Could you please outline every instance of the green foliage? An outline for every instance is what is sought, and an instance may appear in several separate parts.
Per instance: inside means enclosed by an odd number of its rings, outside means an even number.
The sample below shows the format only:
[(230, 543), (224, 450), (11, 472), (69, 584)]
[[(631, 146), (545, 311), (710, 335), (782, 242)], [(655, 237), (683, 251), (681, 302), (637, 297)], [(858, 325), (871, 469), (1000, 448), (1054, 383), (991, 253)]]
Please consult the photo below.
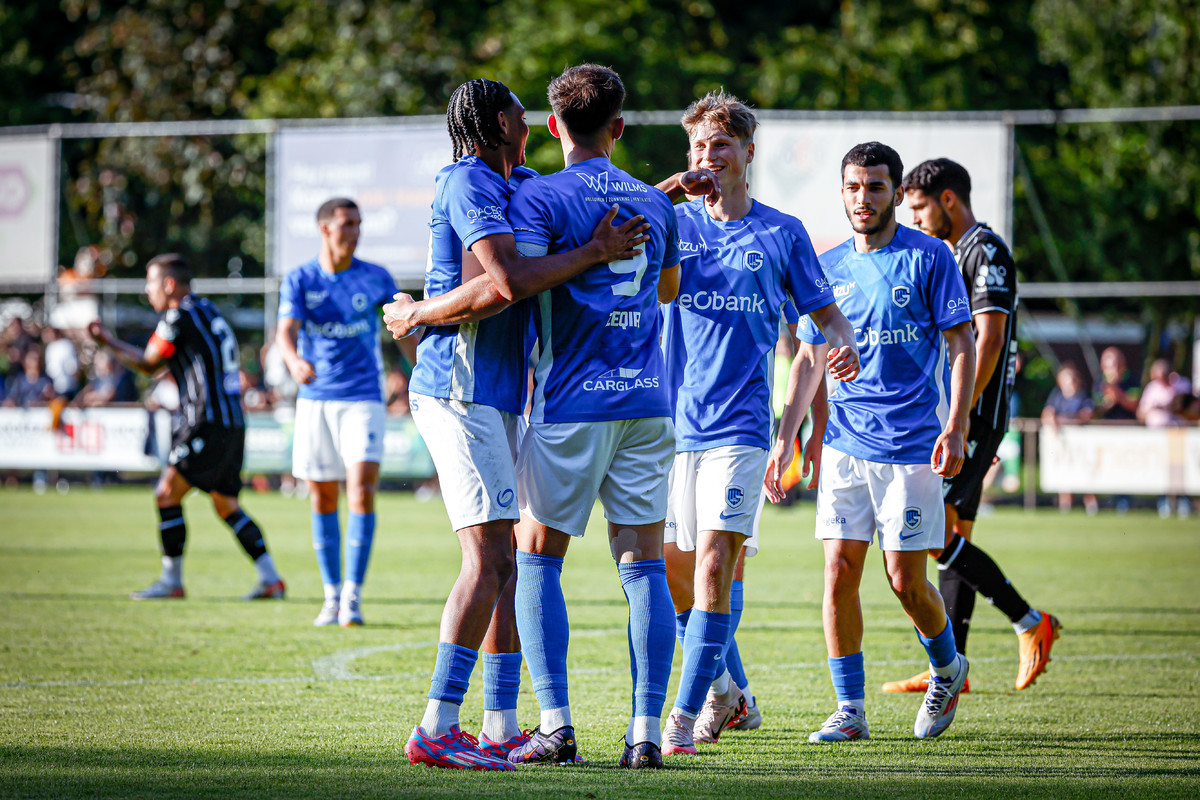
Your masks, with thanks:
[[(875, 556), (869, 559), (862, 586), (870, 741), (824, 747), (802, 741), (834, 707), (821, 630), (822, 553), (812, 534), (814, 509), (810, 503), (764, 512), (762, 554), (747, 564), (746, 609), (737, 638), (766, 722), (757, 732), (728, 732), (693, 758), (676, 758), (660, 773), (630, 773), (615, 767), (629, 709), (627, 611), (597, 511), (587, 536), (571, 544), (562, 582), (573, 624), (569, 661), (573, 711), (584, 764), (578, 768), (530, 768), (500, 775), (410, 767), (401, 749), (424, 707), (442, 607), (461, 556), (439, 502), (416, 503), (409, 494), (383, 493), (364, 607), (367, 626), (348, 630), (312, 627), (322, 594), (310, 547), (308, 500), (246, 492), (242, 502), (260, 524), (289, 589), (288, 601), (247, 603), (235, 599), (254, 581), (254, 572), (203, 494), (188, 497), (187, 600), (131, 603), (125, 593), (148, 583), (158, 571), (155, 515), (149, 485), (44, 496), (10, 489), (1, 494), (6, 524), (0, 527), (0, 575), (7, 613), (0, 617), (0, 781), (6, 797), (237, 798), (554, 797), (629, 798), (833, 797), (878, 798), (1188, 798), (1200, 793), (1200, 689), (1197, 660), (1200, 551), (1192, 522), (1158, 519), (1152, 510), (1094, 517), (1003, 509), (979, 522), (974, 535), (1030, 599), (1060, 617), (1065, 626), (1048, 671), (1030, 690), (1014, 692), (1017, 646), (1007, 619), (980, 602), (970, 636), (972, 691), (962, 697), (954, 726), (936, 740), (919, 742), (910, 734), (918, 696), (881, 694), (878, 684), (919, 671), (924, 656)], [(479, 731), (482, 702), (478, 667), (462, 709), (464, 729)], [(526, 671), (518, 704), (519, 720), (532, 727), (538, 712)]]

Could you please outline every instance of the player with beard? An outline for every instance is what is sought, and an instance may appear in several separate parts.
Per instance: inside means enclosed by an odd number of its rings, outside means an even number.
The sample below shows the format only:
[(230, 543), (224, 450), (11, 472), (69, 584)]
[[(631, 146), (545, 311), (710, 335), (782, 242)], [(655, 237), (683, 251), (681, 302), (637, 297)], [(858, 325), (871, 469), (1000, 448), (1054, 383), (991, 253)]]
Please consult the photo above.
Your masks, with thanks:
[[(989, 226), (976, 220), (970, 204), (971, 179), (966, 169), (950, 159), (941, 158), (922, 162), (904, 177), (905, 196), (917, 228), (951, 245), (970, 296), (976, 350), (975, 377), (964, 468), (946, 481), (944, 491), (946, 522), (944, 547), (931, 549), (930, 556), (938, 560), (939, 589), (954, 629), (957, 650), (964, 654), (977, 592), (1009, 618), (1019, 642), (1019, 666), (1015, 689), (1027, 689), (1045, 669), (1061, 626), (1056, 616), (1031, 608), (989, 555), (971, 541), (984, 480), (1007, 429), (1017, 353), (1016, 318), (1018, 295), (1016, 268), (1007, 245)], [(930, 673), (926, 671), (904, 680), (883, 683), (884, 692), (926, 692)]]
[[(938, 736), (952, 723), (968, 670), (967, 659), (956, 652), (954, 634), (940, 596), (926, 577), (927, 551), (942, 544), (944, 533), (943, 480), (961, 469), (974, 370), (974, 351), (966, 289), (946, 247), (935, 239), (897, 224), (894, 209), (903, 199), (901, 158), (892, 148), (873, 141), (853, 147), (843, 159), (841, 195), (855, 236), (819, 258), (840, 307), (855, 329), (862, 370), (854, 382), (830, 384), (818, 483), (816, 536), (823, 540), (825, 556), (824, 631), (838, 709), (809, 738), (809, 742), (836, 742), (868, 738), (862, 645), (863, 621), (858, 592), (869, 547), (877, 532), (888, 580), (928, 654), (932, 676), (912, 730), (918, 738)], [(782, 495), (776, 478), (789, 463), (801, 413), (789, 408), (780, 427), (767, 472), (771, 495)], [(814, 345), (825, 339), (805, 318), (801, 321), (801, 340)]]

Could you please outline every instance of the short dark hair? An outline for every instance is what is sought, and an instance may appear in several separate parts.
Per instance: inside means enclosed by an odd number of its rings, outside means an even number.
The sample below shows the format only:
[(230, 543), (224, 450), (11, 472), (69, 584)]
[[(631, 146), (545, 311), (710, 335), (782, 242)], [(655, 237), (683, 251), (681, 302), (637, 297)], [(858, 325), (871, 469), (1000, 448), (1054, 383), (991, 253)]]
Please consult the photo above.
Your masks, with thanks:
[(894, 188), (900, 188), (903, 174), (903, 165), (900, 156), (893, 148), (878, 142), (873, 141), (856, 145), (843, 158), (841, 168), (843, 179), (846, 166), (851, 165), (866, 167), (884, 165), (888, 167), (890, 179)]
[(592, 136), (620, 115), (625, 97), (625, 89), (619, 75), (611, 68), (589, 63), (567, 68), (563, 73), (550, 82), (547, 94), (553, 112), (563, 123), (571, 134), (584, 137)]
[(946, 189), (952, 190), (966, 206), (970, 208), (971, 179), (966, 169), (958, 163), (946, 158), (938, 158), (921, 162), (904, 177), (903, 186), (906, 190), (915, 189), (930, 197), (938, 197)]
[(192, 278), (192, 272), (189, 264), (181, 254), (175, 253), (165, 253), (153, 257), (146, 265), (147, 270), (153, 266), (158, 266), (165, 276), (173, 278), (179, 285), (190, 285)]
[(316, 213), (316, 217), (318, 224), (329, 220), (333, 218), (337, 209), (351, 209), (357, 211), (360, 209), (354, 200), (343, 197), (337, 197), (325, 201), (318, 209)]
[(453, 161), (457, 162), (462, 157), (474, 154), (475, 148), (493, 150), (509, 143), (502, 137), (497, 115), (513, 104), (514, 96), (509, 88), (501, 82), (485, 79), (474, 79), (461, 84), (451, 96), (447, 109), (447, 125), (453, 148)]

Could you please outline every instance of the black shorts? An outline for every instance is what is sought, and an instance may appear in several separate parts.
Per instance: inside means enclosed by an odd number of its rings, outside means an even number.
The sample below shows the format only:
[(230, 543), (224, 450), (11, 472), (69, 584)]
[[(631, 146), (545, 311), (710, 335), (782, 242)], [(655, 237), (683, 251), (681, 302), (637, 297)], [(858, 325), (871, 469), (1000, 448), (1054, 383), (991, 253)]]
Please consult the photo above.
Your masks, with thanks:
[(236, 497), (242, 488), (241, 472), (244, 455), (245, 429), (203, 425), (195, 429), (179, 431), (173, 436), (173, 446), (168, 461), (191, 485), (203, 491)]
[(985, 425), (978, 419), (972, 416), (969, 436), (965, 444), (968, 455), (960, 472), (955, 476), (945, 481), (943, 489), (945, 505), (954, 506), (960, 519), (974, 522), (981, 499), (983, 481), (994, 463), (994, 458), (1006, 432)]

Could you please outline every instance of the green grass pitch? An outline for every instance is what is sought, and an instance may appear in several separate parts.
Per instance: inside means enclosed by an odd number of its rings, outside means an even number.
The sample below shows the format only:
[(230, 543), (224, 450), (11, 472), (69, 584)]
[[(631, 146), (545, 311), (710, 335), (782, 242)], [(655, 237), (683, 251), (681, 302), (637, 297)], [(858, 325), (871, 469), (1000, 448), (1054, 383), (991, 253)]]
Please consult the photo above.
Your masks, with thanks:
[[(1065, 626), (1048, 672), (1030, 690), (1015, 692), (1016, 640), (1006, 619), (981, 601), (970, 639), (972, 693), (963, 696), (955, 724), (937, 740), (917, 741), (910, 734), (919, 696), (881, 694), (879, 683), (918, 671), (923, 655), (873, 555), (863, 582), (870, 741), (814, 747), (803, 740), (833, 709), (820, 622), (822, 550), (813, 539), (812, 505), (766, 510), (762, 553), (747, 565), (746, 611), (737, 637), (766, 720), (758, 732), (731, 732), (693, 759), (675, 760), (663, 772), (629, 772), (615, 767), (630, 704), (625, 605), (597, 512), (588, 537), (572, 546), (563, 578), (572, 622), (572, 699), (584, 766), (472, 774), (409, 766), (401, 748), (424, 706), (441, 608), (458, 566), (457, 545), (439, 502), (419, 504), (406, 494), (381, 496), (379, 530), (364, 599), (367, 627), (348, 630), (311, 627), (321, 599), (305, 500), (246, 493), (244, 505), (260, 522), (290, 590), (286, 602), (243, 603), (236, 598), (253, 583), (253, 571), (203, 495), (188, 498), (187, 600), (135, 603), (125, 597), (157, 576), (156, 520), (148, 487), (38, 495), (22, 490), (0, 491), (0, 797), (297, 798), (451, 797), (692, 798), (822, 797), (1121, 798), (1200, 797), (1200, 524), (1135, 513), (1123, 517), (1002, 510), (980, 521), (977, 538), (1030, 601), (1059, 615)], [(463, 708), (464, 727), (476, 732), (482, 715), (478, 673)], [(532, 728), (538, 712), (525, 675), (519, 710), (522, 723)]]

